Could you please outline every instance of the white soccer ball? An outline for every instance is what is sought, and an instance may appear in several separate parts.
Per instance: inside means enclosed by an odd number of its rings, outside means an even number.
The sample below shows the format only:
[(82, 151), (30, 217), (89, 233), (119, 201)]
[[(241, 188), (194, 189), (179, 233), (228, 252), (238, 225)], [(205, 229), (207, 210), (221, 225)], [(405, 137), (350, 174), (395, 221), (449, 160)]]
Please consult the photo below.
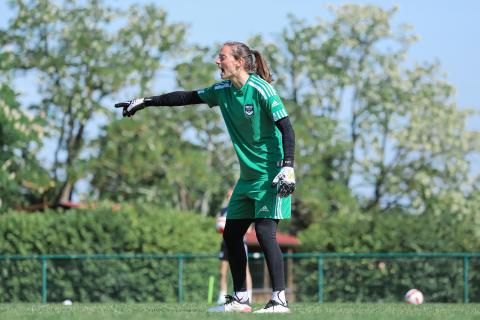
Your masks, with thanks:
[(63, 301), (63, 305), (69, 306), (72, 305), (72, 301), (68, 299), (67, 299)]
[(407, 304), (409, 304), (418, 305), (423, 303), (424, 299), (423, 293), (420, 290), (416, 289), (410, 289), (405, 295), (405, 300)]

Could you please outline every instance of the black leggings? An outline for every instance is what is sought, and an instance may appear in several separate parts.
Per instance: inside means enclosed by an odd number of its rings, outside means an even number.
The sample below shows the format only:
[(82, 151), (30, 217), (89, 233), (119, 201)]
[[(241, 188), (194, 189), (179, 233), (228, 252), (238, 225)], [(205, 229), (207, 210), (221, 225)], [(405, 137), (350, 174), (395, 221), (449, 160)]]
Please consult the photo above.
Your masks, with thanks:
[(246, 291), (246, 272), (247, 258), (244, 246), (243, 238), (251, 223), (255, 221), (255, 229), (257, 238), (265, 256), (272, 284), (273, 291), (285, 290), (284, 264), (282, 252), (276, 239), (276, 232), (279, 220), (277, 219), (268, 219), (262, 218), (260, 219), (227, 219), (225, 230), (223, 236), (229, 252), (229, 261), (234, 287), (234, 291)]

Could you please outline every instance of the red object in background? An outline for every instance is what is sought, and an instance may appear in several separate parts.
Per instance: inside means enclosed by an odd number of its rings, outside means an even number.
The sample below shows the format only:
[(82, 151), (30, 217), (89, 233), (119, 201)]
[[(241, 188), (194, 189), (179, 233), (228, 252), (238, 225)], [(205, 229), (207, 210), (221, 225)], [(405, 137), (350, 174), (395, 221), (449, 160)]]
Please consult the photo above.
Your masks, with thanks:
[[(298, 238), (294, 236), (279, 232), (277, 232), (276, 239), (277, 237), (277, 241), (281, 247), (295, 247), (300, 245), (301, 244)], [(255, 230), (252, 230), (252, 232), (247, 232), (246, 237), (246, 242), (248, 246), (254, 246), (258, 247), (260, 246), (257, 239), (256, 235)]]

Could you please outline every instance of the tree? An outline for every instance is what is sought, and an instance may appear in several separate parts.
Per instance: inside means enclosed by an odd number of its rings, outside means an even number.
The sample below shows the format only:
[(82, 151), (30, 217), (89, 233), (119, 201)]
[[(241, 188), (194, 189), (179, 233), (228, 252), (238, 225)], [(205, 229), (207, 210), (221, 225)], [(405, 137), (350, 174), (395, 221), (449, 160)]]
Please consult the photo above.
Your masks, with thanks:
[(0, 33), (2, 44), (8, 46), (12, 53), (5, 65), (15, 71), (22, 70), (35, 73), (41, 80), (38, 90), (42, 100), (34, 106), (38, 114), (45, 113), (56, 145), (53, 155), (53, 163), (51, 174), (55, 182), (54, 196), (50, 201), (56, 203), (71, 199), (74, 183), (85, 174), (81, 159), (89, 156), (86, 149), (89, 136), (87, 132), (95, 129), (98, 124), (98, 119), (105, 119), (105, 115), (109, 113), (105, 107), (111, 104), (112, 96), (127, 86), (139, 85), (141, 92), (147, 88), (147, 80), (162, 67), (161, 63), (167, 54), (179, 49), (183, 41), (185, 33), (185, 24), (168, 23), (165, 11), (152, 6), (138, 8), (136, 5), (125, 12), (105, 6), (101, 1), (92, 0), (85, 2), (76, 1), (56, 2), (41, 0), (27, 2), (18, 0), (12, 2), (12, 7), (17, 13), (5, 30)]
[[(346, 5), (332, 8), (333, 20), (310, 25), (290, 15), (288, 25), (281, 34), (280, 41), (261, 44), (260, 37), (253, 41), (269, 55), (279, 80), (278, 84), (290, 104), (289, 110), (297, 133), (299, 196), (313, 208), (320, 208), (322, 212), (355, 211), (348, 189), (353, 191), (363, 212), (386, 212), (397, 208), (412, 213), (423, 213), (447, 210), (453, 199), (459, 207), (463, 202), (460, 195), (467, 196), (476, 190), (475, 179), (467, 179), (473, 168), (468, 155), (479, 154), (478, 132), (469, 132), (465, 127), (470, 111), (459, 110), (453, 98), (453, 88), (440, 73), (439, 64), (429, 63), (408, 67), (406, 58), (409, 47), (416, 39), (405, 25), (394, 31), (390, 23), (397, 8), (385, 10), (375, 6)], [(453, 198), (447, 195), (452, 193), (458, 195)], [(464, 202), (464, 209), (470, 212)]]
[(42, 169), (38, 161), (35, 156), (36, 152), (42, 145), (42, 138), (45, 134), (44, 127), (44, 119), (37, 117), (33, 117), (29, 114), (21, 110), (20, 106), (16, 99), (16, 93), (7, 85), (0, 82), (0, 146), (1, 150), (0, 159), (1, 166), (0, 175), (0, 213), (11, 207), (20, 207), (27, 204), (28, 200), (40, 202), (45, 200), (41, 198), (46, 189), (51, 188), (51, 181), (46, 171)]

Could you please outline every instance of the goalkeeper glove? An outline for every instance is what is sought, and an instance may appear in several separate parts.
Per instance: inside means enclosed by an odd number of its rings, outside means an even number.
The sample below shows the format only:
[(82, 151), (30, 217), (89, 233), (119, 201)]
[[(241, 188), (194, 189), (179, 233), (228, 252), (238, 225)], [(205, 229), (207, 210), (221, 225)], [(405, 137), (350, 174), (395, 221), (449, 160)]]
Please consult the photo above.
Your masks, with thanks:
[(295, 188), (295, 179), (294, 168), (286, 166), (281, 168), (280, 172), (277, 175), (272, 182), (272, 187), (277, 186), (277, 193), (282, 197), (287, 197), (294, 192)]
[(132, 116), (138, 111), (145, 108), (146, 106), (145, 102), (145, 98), (141, 98), (137, 99), (131, 100), (128, 101), (115, 104), (115, 108), (123, 108), (123, 117), (130, 117)]

